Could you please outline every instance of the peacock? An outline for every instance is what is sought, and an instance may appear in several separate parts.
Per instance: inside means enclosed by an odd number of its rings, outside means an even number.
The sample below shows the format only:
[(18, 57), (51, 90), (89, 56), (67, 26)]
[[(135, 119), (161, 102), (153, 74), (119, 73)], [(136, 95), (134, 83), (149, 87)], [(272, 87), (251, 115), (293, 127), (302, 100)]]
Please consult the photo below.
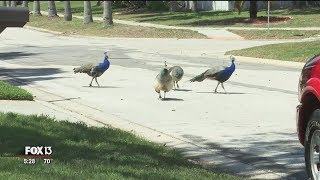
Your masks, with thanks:
[(159, 94), (159, 99), (162, 99), (161, 95), (161, 91), (164, 91), (164, 99), (165, 97), (166, 92), (168, 92), (172, 89), (174, 85), (173, 80), (171, 76), (169, 71), (166, 66), (166, 61), (165, 63), (165, 67), (161, 69), (159, 74), (156, 77), (154, 87), (155, 91)]
[(104, 60), (102, 63), (97, 64), (89, 63), (73, 69), (74, 71), (74, 73), (87, 73), (90, 77), (91, 75), (92, 79), (89, 85), (91, 88), (92, 84), (94, 78), (96, 82), (99, 87), (101, 87), (100, 86), (97, 80), (97, 77), (99, 77), (109, 68), (110, 64), (110, 61), (109, 63), (107, 52), (105, 52), (104, 55), (105, 55)]
[[(170, 68), (169, 69), (169, 73), (170, 71), (173, 80), (174, 88), (175, 90), (177, 85), (177, 88), (179, 88), (178, 81), (180, 81), (182, 78), (184, 74), (184, 73), (183, 69), (179, 66), (174, 66)], [(166, 64), (165, 65), (166, 67)]]
[(196, 82), (194, 81), (201, 82), (205, 79), (217, 80), (218, 82), (218, 83), (214, 91), (216, 93), (217, 93), (217, 89), (220, 83), (225, 92), (226, 92), (223, 83), (229, 79), (235, 70), (235, 65), (234, 60), (235, 62), (235, 57), (231, 55), (230, 57), (231, 63), (232, 64), (228, 67), (222, 67), (218, 66), (207, 70), (201, 74), (191, 79), (190, 78), (190, 82)]

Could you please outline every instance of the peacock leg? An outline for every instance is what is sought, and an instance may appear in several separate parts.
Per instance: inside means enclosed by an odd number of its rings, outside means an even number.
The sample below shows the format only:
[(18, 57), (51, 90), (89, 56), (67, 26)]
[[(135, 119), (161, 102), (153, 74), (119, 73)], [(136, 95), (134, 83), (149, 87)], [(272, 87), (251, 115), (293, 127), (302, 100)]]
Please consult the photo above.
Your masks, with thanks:
[(224, 87), (223, 83), (221, 83), (222, 87), (224, 90), (226, 94), (227, 94), (227, 93)]
[(216, 93), (217, 93), (217, 89), (220, 83), (219, 81), (214, 91)]
[(92, 84), (94, 77), (93, 77), (89, 85), (91, 88)]
[(180, 89), (178, 83), (178, 81), (176, 81), (177, 88)]
[(100, 87), (100, 86), (97, 80), (97, 77), (95, 77), (95, 80), (98, 86)]
[(166, 92), (164, 90), (164, 100), (165, 98)]
[(159, 94), (159, 98), (157, 99), (159, 99), (163, 98), (161, 96), (161, 92), (157, 93)]
[(175, 81), (173, 81), (174, 85), (174, 91), (176, 88)]

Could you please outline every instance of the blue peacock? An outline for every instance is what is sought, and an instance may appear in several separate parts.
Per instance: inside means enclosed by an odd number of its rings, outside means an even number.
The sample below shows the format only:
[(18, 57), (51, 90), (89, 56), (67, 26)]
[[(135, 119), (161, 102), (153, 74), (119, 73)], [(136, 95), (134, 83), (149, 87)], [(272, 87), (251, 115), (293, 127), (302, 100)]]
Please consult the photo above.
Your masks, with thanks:
[(225, 92), (226, 92), (223, 83), (229, 79), (235, 70), (235, 65), (234, 60), (235, 62), (235, 57), (231, 55), (230, 57), (231, 63), (232, 64), (228, 67), (224, 67), (218, 66), (207, 70), (201, 74), (191, 79), (190, 78), (190, 82), (196, 82), (194, 81), (201, 82), (206, 79), (209, 79), (218, 81), (218, 83), (214, 91), (216, 93), (217, 93), (217, 89), (220, 83)]
[(85, 73), (92, 77), (92, 79), (89, 85), (91, 88), (92, 84), (94, 78), (96, 82), (99, 87), (101, 87), (100, 86), (97, 80), (97, 77), (99, 77), (109, 68), (110, 64), (110, 61), (109, 63), (107, 52), (105, 52), (104, 55), (105, 55), (104, 60), (102, 63), (97, 64), (89, 63), (73, 69), (74, 71), (74, 73)]

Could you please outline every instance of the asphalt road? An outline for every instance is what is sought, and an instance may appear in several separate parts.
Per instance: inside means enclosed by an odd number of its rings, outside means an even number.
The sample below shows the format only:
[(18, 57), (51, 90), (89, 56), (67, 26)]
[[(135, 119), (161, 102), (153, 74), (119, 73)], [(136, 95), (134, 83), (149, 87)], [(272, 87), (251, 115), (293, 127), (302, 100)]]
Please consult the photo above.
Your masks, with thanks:
[[(229, 94), (213, 94), (212, 92), (216, 85), (215, 81), (205, 81), (201, 83), (190, 83), (186, 81), (193, 76), (202, 72), (213, 65), (229, 65), (229, 59), (223, 56), (224, 51), (280, 42), (278, 41), (210, 40), (154, 39), (92, 38), (80, 38), (54, 35), (25, 29), (11, 28), (4, 31), (0, 36), (0, 60), (14, 65), (9, 67), (0, 66), (0, 72), (25, 80), (28, 84), (69, 99), (81, 97), (79, 101), (104, 112), (134, 122), (197, 145), (205, 149), (214, 151), (233, 160), (247, 165), (262, 172), (255, 174), (257, 178), (283, 179), (305, 179), (303, 149), (297, 139), (295, 123), (295, 108), (298, 103), (297, 96), (297, 84), (300, 73), (300, 67), (289, 67), (241, 61), (241, 59), (236, 60), (236, 71), (225, 86)], [(169, 92), (167, 101), (159, 101), (152, 87), (154, 79), (165, 59), (169, 65), (179, 65), (183, 67), (186, 74), (181, 83), (181, 90)], [(111, 64), (110, 69), (98, 80), (102, 88), (87, 88), (91, 79), (84, 74), (72, 74), (72, 68), (87, 62), (97, 62), (102, 60), (104, 51), (109, 51)], [(250, 174), (250, 169), (242, 169), (241, 172), (234, 170), (238, 174)], [(210, 157), (199, 156), (192, 158), (204, 161)], [(222, 162), (226, 168), (229, 162)]]

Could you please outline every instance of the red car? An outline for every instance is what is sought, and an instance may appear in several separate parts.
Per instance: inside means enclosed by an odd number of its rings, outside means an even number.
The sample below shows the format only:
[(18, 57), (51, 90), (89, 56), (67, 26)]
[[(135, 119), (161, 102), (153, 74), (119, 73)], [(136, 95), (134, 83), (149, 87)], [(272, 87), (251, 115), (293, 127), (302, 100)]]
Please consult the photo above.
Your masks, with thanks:
[(299, 82), (299, 99), (300, 103), (297, 107), (297, 130), (300, 143), (305, 146), (305, 158), (306, 170), (309, 178), (316, 180), (320, 180), (320, 54), (316, 55), (306, 62), (302, 70)]

